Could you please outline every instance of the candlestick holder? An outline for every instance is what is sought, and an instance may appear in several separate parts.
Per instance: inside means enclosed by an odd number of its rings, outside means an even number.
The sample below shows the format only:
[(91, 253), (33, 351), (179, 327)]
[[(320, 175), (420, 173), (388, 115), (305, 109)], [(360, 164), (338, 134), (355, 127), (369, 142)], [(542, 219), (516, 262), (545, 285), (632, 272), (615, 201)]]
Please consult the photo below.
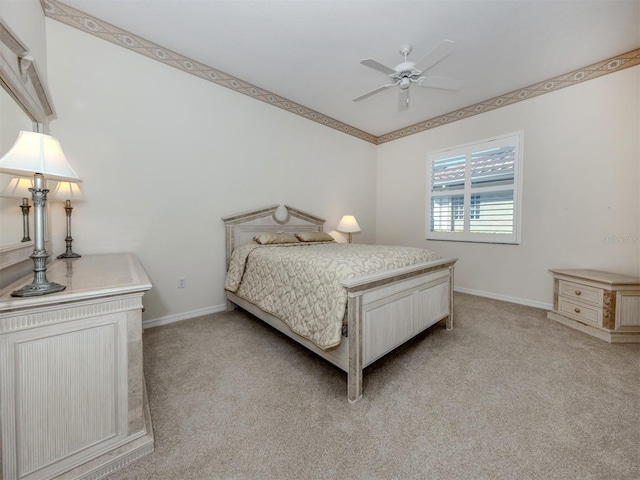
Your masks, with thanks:
[(31, 208), (28, 202), (28, 198), (23, 198), (23, 203), (20, 205), (23, 216), (23, 238), (20, 242), (26, 242), (31, 241), (29, 229), (29, 212)]
[(54, 201), (64, 200), (64, 207), (66, 215), (66, 236), (65, 240), (66, 246), (66, 251), (58, 256), (58, 259), (78, 258), (82, 256), (72, 251), (72, 247), (73, 239), (71, 231), (71, 221), (73, 209), (71, 205), (71, 199), (75, 202), (82, 201), (84, 200), (84, 194), (77, 183), (69, 182), (63, 181), (65, 182), (58, 182), (49, 198)]
[(71, 219), (73, 208), (71, 204), (70, 200), (66, 200), (65, 205), (66, 218), (67, 234), (65, 238), (66, 248), (65, 252), (57, 256), (58, 259), (69, 258), (78, 258), (82, 256), (72, 251), (72, 245), (73, 239), (71, 233)]

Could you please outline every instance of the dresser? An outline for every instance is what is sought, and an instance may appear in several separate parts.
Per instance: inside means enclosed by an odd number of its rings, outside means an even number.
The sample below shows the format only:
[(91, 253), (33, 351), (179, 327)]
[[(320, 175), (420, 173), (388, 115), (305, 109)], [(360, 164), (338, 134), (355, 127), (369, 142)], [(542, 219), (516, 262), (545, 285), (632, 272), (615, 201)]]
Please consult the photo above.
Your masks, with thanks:
[(640, 278), (631, 276), (596, 270), (582, 269), (558, 269), (549, 271), (554, 275), (554, 304), (553, 311), (548, 313), (547, 317), (563, 324), (612, 343), (627, 342), (640, 343)]
[(10, 297), (12, 291), (33, 280), (33, 274), (0, 291), (0, 476), (1, 480), (98, 479), (153, 451), (154, 443), (143, 374), (141, 313), (143, 295), (152, 287), (142, 266), (134, 254), (109, 254), (57, 260), (48, 265), (47, 279), (67, 286), (62, 292), (34, 297)]

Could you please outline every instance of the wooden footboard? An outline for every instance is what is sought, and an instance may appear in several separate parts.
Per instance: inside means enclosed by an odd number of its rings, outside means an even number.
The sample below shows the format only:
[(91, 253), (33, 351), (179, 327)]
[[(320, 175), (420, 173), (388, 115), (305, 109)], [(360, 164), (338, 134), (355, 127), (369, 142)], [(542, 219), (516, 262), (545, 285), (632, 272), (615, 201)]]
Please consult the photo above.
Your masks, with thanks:
[(348, 400), (352, 403), (361, 398), (363, 393), (363, 369), (367, 366), (424, 330), (446, 318), (446, 328), (451, 330), (453, 318), (453, 267), (457, 259), (445, 259), (372, 275), (364, 276), (341, 282), (347, 291), (348, 335), (337, 348), (323, 350), (294, 332), (281, 320), (231, 292), (227, 292), (227, 299), (232, 303), (246, 310), (346, 372), (348, 376)]
[(372, 275), (364, 276), (342, 282), (348, 294), (349, 349), (348, 380), (348, 398), (351, 403), (356, 401), (363, 395), (363, 368), (418, 334), (441, 320), (447, 317), (446, 328), (451, 330), (453, 318), (453, 267), (457, 259), (447, 259), (441, 261), (418, 265)]

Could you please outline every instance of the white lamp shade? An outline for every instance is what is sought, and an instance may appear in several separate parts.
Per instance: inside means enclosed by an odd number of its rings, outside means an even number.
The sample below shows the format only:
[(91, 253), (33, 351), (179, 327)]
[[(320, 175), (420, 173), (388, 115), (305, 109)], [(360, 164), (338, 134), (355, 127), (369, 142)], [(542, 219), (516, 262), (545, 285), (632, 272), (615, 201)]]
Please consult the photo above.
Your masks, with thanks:
[(70, 200), (74, 202), (84, 201), (84, 195), (78, 183), (65, 181), (57, 183), (49, 194), (48, 199), (56, 201), (61, 201)]
[(15, 198), (32, 198), (32, 192), (29, 191), (29, 188), (33, 188), (33, 178), (17, 177), (13, 177), (8, 185), (0, 193), (0, 197)]
[(47, 179), (76, 182), (81, 181), (68, 162), (57, 139), (47, 135), (35, 132), (21, 131), (16, 141), (10, 150), (0, 160), (0, 172), (21, 176), (30, 176), (36, 173), (44, 175)]
[(353, 233), (360, 232), (361, 230), (354, 216), (352, 215), (344, 215), (336, 228), (337, 231), (345, 233)]

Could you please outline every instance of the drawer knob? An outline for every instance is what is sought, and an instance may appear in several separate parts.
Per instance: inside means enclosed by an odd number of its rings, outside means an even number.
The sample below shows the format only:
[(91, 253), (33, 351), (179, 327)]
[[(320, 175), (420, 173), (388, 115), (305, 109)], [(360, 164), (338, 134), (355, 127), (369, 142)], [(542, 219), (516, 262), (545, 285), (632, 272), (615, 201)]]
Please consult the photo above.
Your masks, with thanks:
[(575, 313), (580, 313), (581, 309), (580, 311), (580, 308), (575, 307), (577, 308), (574, 309)]
[(579, 296), (581, 295), (581, 291), (579, 290), (575, 290), (575, 295)]

